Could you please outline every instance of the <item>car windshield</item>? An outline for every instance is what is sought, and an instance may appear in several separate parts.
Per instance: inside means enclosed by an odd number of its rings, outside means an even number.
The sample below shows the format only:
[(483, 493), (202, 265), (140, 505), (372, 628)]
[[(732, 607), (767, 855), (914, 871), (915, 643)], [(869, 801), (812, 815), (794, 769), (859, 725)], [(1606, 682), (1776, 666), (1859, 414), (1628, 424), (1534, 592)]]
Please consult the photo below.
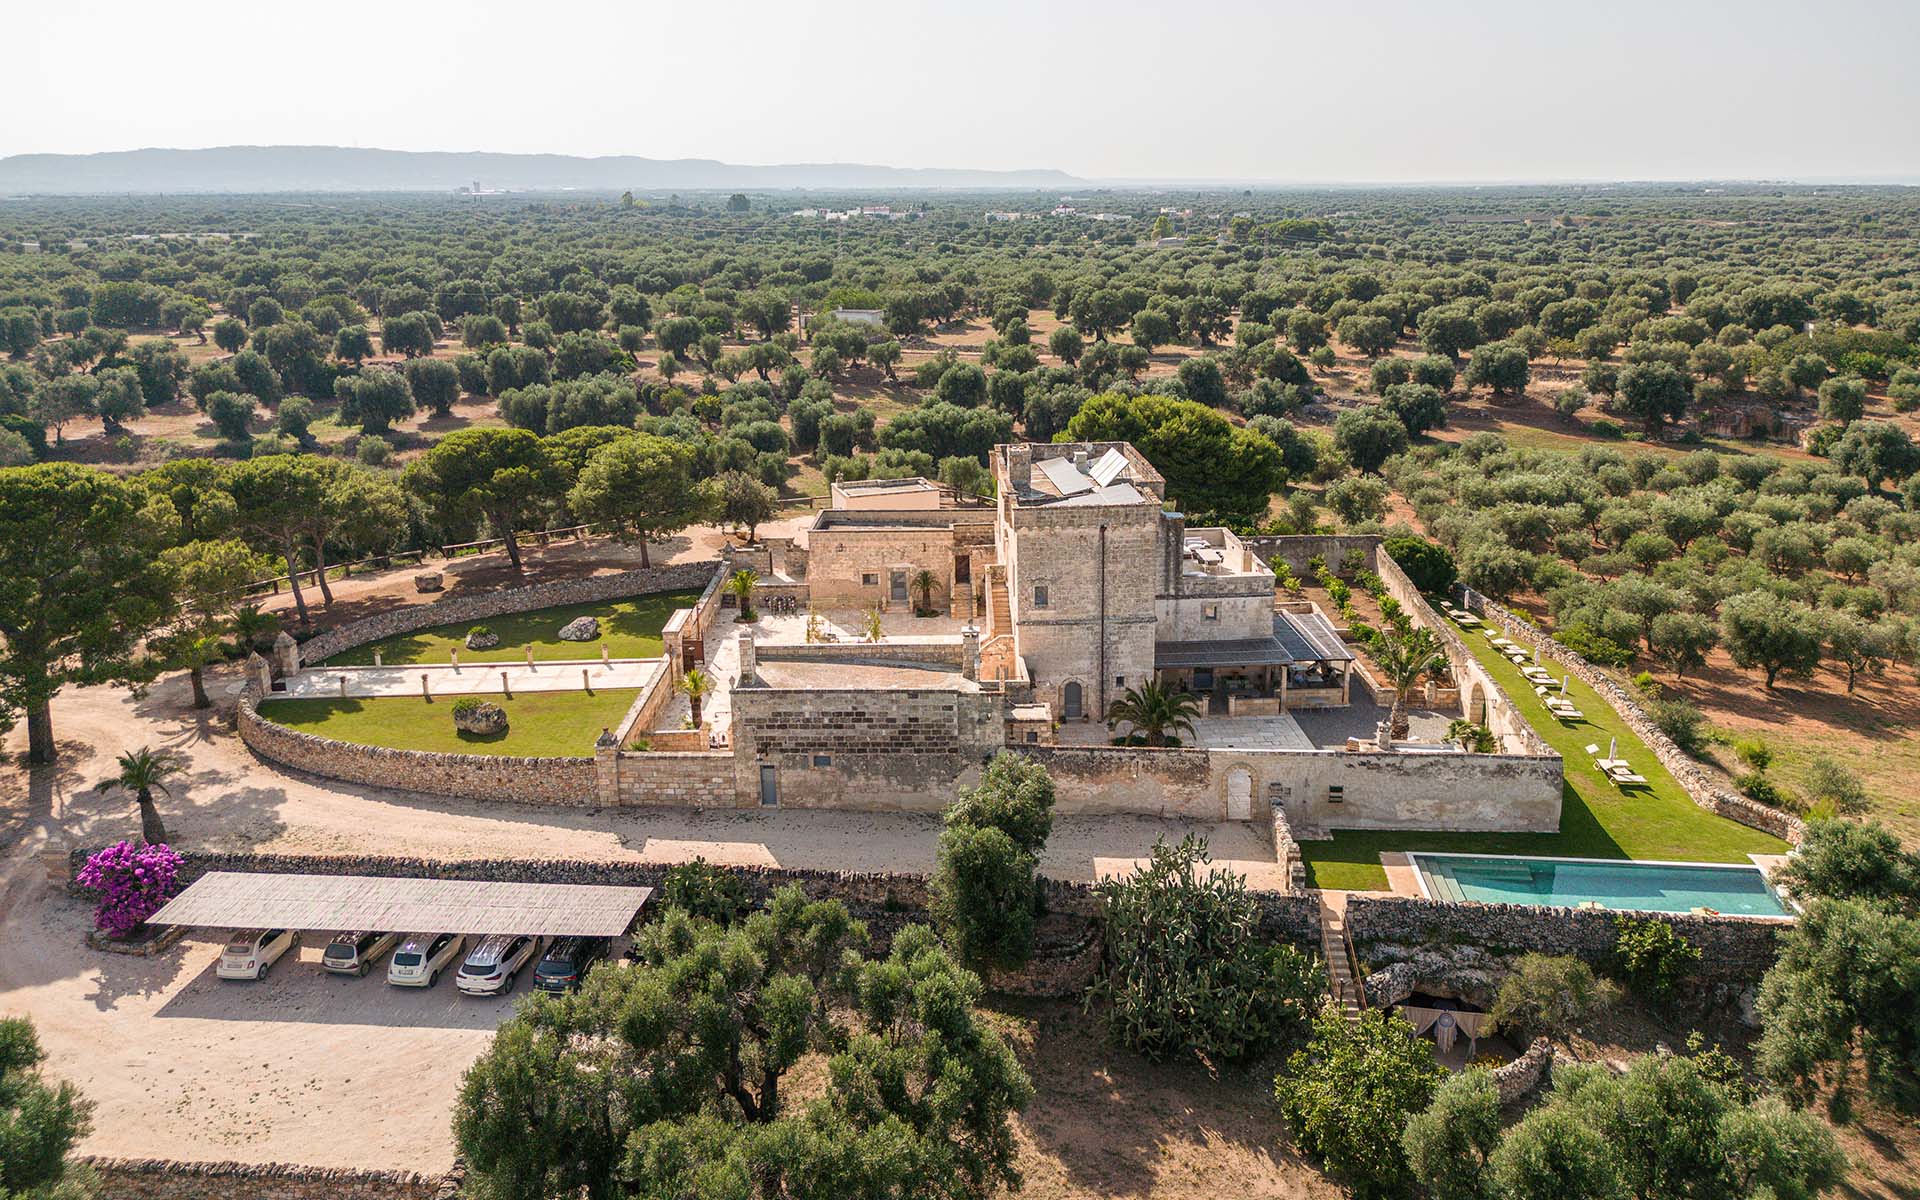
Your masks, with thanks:
[(394, 966), (401, 967), (412, 967), (420, 965), (422, 961), (422, 955), (414, 952), (402, 952), (395, 955), (392, 961)]
[(236, 955), (245, 955), (252, 954), (256, 948), (255, 942), (251, 940), (236, 940), (228, 943), (224, 953)]
[(574, 973), (575, 967), (571, 960), (550, 958), (540, 963), (535, 972), (541, 975), (568, 975)]
[(336, 943), (328, 946), (324, 953), (324, 957), (330, 959), (353, 959), (357, 953), (357, 947), (351, 944), (344, 944)]

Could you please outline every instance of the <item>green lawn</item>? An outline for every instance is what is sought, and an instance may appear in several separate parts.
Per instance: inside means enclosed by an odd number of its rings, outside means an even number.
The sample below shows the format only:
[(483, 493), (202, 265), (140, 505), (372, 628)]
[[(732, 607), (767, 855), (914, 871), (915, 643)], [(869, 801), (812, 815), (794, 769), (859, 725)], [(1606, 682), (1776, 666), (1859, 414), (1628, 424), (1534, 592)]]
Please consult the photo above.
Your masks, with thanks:
[[(459, 649), (462, 662), (524, 661), (527, 646), (531, 643), (537, 661), (599, 658), (603, 644), (615, 658), (656, 657), (664, 651), (660, 632), (674, 609), (691, 606), (701, 593), (698, 589), (658, 593), (625, 600), (562, 606), (428, 628), (344, 651), (328, 660), (331, 665), (372, 665), (374, 651), (380, 651), (386, 664), (447, 663), (453, 649)], [(557, 632), (573, 619), (588, 615), (601, 619), (601, 639), (582, 643), (562, 641)], [(475, 624), (484, 624), (503, 639), (500, 646), (483, 652), (463, 649), (467, 633)]]
[[(1576, 676), (1567, 693), (1586, 719), (1569, 725), (1551, 717), (1517, 667), (1497, 654), (1482, 633), (1462, 630), (1469, 647), (1548, 743), (1564, 757), (1566, 770), (1560, 831), (1556, 834), (1414, 833), (1391, 831), (1338, 831), (1331, 840), (1300, 843), (1312, 887), (1359, 890), (1384, 889), (1387, 881), (1378, 857), (1382, 851), (1428, 851), (1743, 863), (1749, 853), (1783, 853), (1785, 842), (1699, 808), (1611, 706)], [(1604, 755), (1611, 738), (1618, 738), (1618, 756), (1627, 759), (1651, 784), (1622, 791), (1600, 773), (1584, 747), (1595, 743)]]
[(638, 689), (612, 689), (593, 692), (531, 692), (506, 700), (495, 694), (478, 698), (501, 705), (508, 713), (509, 731), (500, 737), (484, 738), (459, 732), (453, 724), (452, 706), (457, 697), (438, 697), (430, 701), (417, 697), (275, 700), (262, 705), (262, 715), (291, 728), (338, 740), (398, 749), (521, 757), (592, 756), (599, 731), (617, 724), (638, 696)]

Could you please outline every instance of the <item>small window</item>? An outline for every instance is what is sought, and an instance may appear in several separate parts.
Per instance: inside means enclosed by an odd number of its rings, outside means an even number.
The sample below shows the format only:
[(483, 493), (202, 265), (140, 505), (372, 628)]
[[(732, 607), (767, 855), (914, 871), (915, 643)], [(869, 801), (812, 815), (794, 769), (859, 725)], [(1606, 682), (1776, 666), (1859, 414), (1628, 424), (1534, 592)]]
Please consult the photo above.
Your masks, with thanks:
[(1205, 621), (1213, 622), (1219, 620), (1219, 606), (1216, 604), (1207, 604), (1202, 606), (1202, 619)]
[(828, 754), (816, 754), (812, 756), (812, 765), (817, 768), (831, 767), (832, 763), (832, 757)]
[(877, 587), (879, 582), (879, 577), (877, 573), (868, 572), (862, 574), (861, 578), (862, 586)]
[(1115, 678), (1115, 686), (1121, 688), (1125, 687), (1125, 675), (1117, 675)]
[(1327, 799), (1329, 803), (1342, 803), (1344, 800), (1344, 790), (1343, 785), (1329, 785)]
[(1035, 585), (1032, 592), (1034, 608), (1044, 608), (1048, 606), (1048, 590), (1046, 585)]
[(1039, 741), (1039, 732), (1030, 730), (1025, 733), (1025, 740), (1027, 744), (1037, 744)]

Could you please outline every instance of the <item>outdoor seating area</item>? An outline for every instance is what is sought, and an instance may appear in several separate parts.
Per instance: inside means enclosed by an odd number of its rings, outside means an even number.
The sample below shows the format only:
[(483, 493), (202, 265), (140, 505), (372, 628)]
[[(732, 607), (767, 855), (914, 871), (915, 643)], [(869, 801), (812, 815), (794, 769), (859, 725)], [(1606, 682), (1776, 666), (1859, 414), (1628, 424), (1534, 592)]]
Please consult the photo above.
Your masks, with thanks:
[(1617, 739), (1610, 741), (1606, 757), (1598, 757), (1599, 751), (1597, 744), (1590, 744), (1585, 747), (1588, 754), (1595, 755), (1594, 764), (1606, 777), (1621, 788), (1632, 786), (1644, 787), (1649, 785), (1649, 780), (1634, 770), (1630, 763), (1625, 759), (1617, 757)]
[(1450, 619), (1462, 628), (1471, 629), (1480, 627), (1482, 623), (1480, 619), (1467, 610), (1454, 606), (1450, 601), (1442, 600), (1439, 605), (1442, 612)]

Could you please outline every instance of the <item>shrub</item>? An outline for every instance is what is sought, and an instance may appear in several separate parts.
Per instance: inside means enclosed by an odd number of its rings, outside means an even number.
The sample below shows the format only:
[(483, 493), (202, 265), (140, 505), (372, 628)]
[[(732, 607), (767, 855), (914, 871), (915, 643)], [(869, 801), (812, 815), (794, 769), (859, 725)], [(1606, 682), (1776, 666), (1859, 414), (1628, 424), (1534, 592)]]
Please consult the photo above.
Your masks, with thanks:
[(1694, 705), (1682, 699), (1653, 700), (1647, 707), (1649, 715), (1660, 730), (1683, 752), (1693, 757), (1699, 757), (1704, 753), (1706, 742), (1704, 717)]
[(1564, 1037), (1614, 1002), (1619, 991), (1611, 981), (1598, 978), (1588, 965), (1575, 958), (1528, 953), (1517, 961), (1515, 971), (1502, 982), (1491, 1012), (1501, 1028), (1521, 1033), (1520, 1045), (1539, 1035)]
[(1700, 948), (1687, 941), (1670, 923), (1656, 919), (1638, 919), (1622, 915), (1616, 918), (1617, 936), (1614, 951), (1615, 973), (1636, 993), (1654, 1000), (1665, 1000), (1701, 960)]
[(1765, 774), (1756, 770), (1736, 777), (1735, 786), (1745, 796), (1761, 803), (1776, 807), (1785, 805), (1786, 798), (1782, 790)]
[(1632, 682), (1636, 690), (1649, 699), (1657, 700), (1663, 695), (1663, 689), (1651, 672), (1641, 671), (1633, 677)]
[(454, 701), (451, 708), (452, 714), (457, 717), (464, 716), (473, 712), (481, 707), (484, 701), (472, 696), (464, 696)]
[(1733, 748), (1739, 759), (1750, 767), (1755, 773), (1764, 773), (1771, 764), (1773, 756), (1771, 749), (1764, 740), (1756, 737), (1741, 739), (1734, 742)]
[(1410, 1174), (1401, 1134), (1412, 1117), (1427, 1108), (1446, 1073), (1435, 1061), (1432, 1042), (1413, 1036), (1412, 1026), (1396, 1014), (1377, 1009), (1363, 1012), (1357, 1022), (1349, 1022), (1338, 1009), (1328, 1005), (1315, 1019), (1309, 1046), (1291, 1056), (1274, 1086), (1280, 1111), (1297, 1146), (1348, 1185), (1356, 1197), (1371, 1198), (1407, 1195)]
[(961, 960), (976, 969), (1015, 970), (1031, 957), (1035, 917), (1039, 906), (1037, 860), (1051, 831), (1054, 794), (1051, 778), (1041, 764), (1017, 755), (1001, 754), (988, 765), (978, 787), (964, 789), (945, 815), (946, 826), (939, 839), (932, 908), (939, 926)]
[(1864, 786), (1858, 776), (1829, 755), (1821, 754), (1815, 756), (1810, 763), (1804, 781), (1804, 789), (1809, 809), (1826, 813), (1855, 813), (1866, 809), (1868, 801)]
[(374, 467), (384, 466), (391, 462), (394, 452), (392, 444), (385, 439), (375, 435), (366, 435), (361, 438), (356, 449), (356, 458), (363, 465)]
[(1260, 936), (1258, 910), (1240, 873), (1215, 868), (1200, 870), (1211, 861), (1204, 841), (1190, 835), (1176, 846), (1156, 843), (1147, 867), (1128, 877), (1104, 881), (1097, 887), (1105, 928), (1107, 970), (1093, 994), (1109, 1002), (1109, 1027), (1118, 1041), (1151, 1058), (1191, 1054), (1215, 1063), (1240, 1059), (1276, 1043), (1303, 1023), (1324, 993), (1324, 976), (1316, 958)]
[(1418, 590), (1425, 594), (1444, 595), (1450, 592), (1457, 580), (1457, 569), (1451, 554), (1443, 547), (1422, 537), (1408, 535), (1391, 537), (1383, 541), (1382, 548), (1402, 570)]
[(176, 883), (183, 856), (165, 844), (134, 845), (124, 840), (92, 854), (75, 877), (77, 884), (101, 894), (95, 912), (96, 927), (115, 937), (124, 938), (138, 928), (177, 892)]
[(701, 856), (691, 862), (674, 865), (667, 870), (662, 885), (663, 902), (667, 907), (683, 909), (692, 915), (722, 924), (731, 923), (745, 913), (750, 906), (745, 883), (729, 871), (709, 863)]

